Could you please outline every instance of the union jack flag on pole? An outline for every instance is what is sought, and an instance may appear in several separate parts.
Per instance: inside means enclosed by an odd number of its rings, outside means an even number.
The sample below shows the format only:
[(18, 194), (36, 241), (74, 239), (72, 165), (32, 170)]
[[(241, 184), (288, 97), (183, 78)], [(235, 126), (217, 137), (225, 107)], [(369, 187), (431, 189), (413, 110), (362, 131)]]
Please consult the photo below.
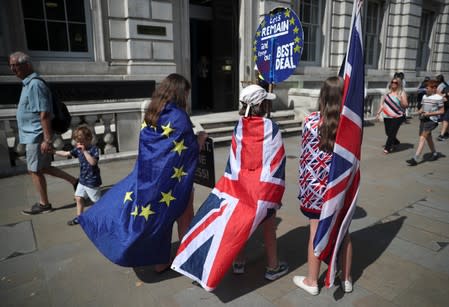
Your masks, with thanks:
[(240, 119), (234, 130), (229, 157), (225, 172), (198, 211), (181, 243), (176, 256), (172, 264), (172, 269), (198, 282), (202, 287), (208, 291), (215, 289), (230, 267), (232, 263), (258, 225), (266, 218), (270, 211), (279, 208), (285, 188), (285, 152), (278, 126), (270, 120), (262, 117), (249, 117)]
[(320, 259), (325, 261), (329, 264), (325, 282), (326, 287), (331, 287), (334, 283), (338, 253), (343, 240), (349, 228), (356, 205), (360, 182), (360, 166), (364, 101), (364, 67), (363, 40), (361, 22), (361, 16), (362, 0), (355, 0), (354, 4), (348, 44), (344, 69), (344, 77), (343, 104), (331, 162), (328, 181), (318, 227), (314, 240), (314, 253)]

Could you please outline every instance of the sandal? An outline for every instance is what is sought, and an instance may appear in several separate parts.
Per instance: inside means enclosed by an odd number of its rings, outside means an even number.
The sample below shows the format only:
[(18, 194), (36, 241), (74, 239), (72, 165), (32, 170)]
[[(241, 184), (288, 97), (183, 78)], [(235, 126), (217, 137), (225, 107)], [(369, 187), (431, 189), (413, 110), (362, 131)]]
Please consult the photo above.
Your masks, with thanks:
[(171, 263), (167, 263), (169, 264), (159, 264), (154, 266), (154, 272), (157, 274), (161, 274), (167, 271), (171, 268)]
[(67, 224), (70, 226), (78, 225), (79, 224), (78, 217), (77, 217), (73, 218), (74, 219), (68, 221)]

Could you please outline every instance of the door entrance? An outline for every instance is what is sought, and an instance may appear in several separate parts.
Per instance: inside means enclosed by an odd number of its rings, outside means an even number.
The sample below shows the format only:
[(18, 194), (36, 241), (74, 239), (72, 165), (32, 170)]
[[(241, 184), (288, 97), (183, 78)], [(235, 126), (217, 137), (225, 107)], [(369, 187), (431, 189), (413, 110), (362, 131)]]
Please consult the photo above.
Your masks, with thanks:
[(190, 16), (191, 72), (192, 90), (191, 94), (192, 104), (192, 112), (196, 114), (237, 110), (238, 106), (238, 11), (238, 0), (190, 0)]

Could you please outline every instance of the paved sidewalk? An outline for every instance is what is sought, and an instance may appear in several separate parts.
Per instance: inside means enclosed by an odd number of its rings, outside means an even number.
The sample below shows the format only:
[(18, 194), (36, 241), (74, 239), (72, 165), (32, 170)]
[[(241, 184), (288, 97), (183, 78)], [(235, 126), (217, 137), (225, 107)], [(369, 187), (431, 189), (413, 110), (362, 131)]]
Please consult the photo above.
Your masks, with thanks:
[[(289, 274), (274, 282), (263, 280), (265, 258), (261, 233), (257, 231), (246, 247), (247, 261), (247, 273), (239, 276), (228, 274), (216, 290), (210, 293), (195, 285), (189, 279), (171, 271), (157, 276), (149, 267), (131, 269), (113, 265), (97, 251), (78, 226), (67, 226), (66, 222), (75, 215), (72, 186), (54, 178), (48, 178), (49, 195), (56, 210), (52, 213), (36, 216), (22, 216), (20, 211), (29, 207), (37, 199), (29, 176), (23, 175), (0, 179), (0, 194), (2, 198), (0, 214), (0, 306), (9, 306), (209, 306), (447, 306), (449, 299), (449, 171), (449, 141), (436, 142), (437, 149), (445, 156), (434, 162), (425, 162), (414, 167), (407, 166), (405, 160), (411, 157), (417, 142), (418, 120), (402, 125), (398, 136), (402, 143), (398, 152), (387, 155), (382, 154), (382, 146), (385, 140), (383, 125), (379, 123), (365, 128), (362, 162), (362, 175), (358, 206), (351, 228), (354, 247), (353, 276), (355, 292), (345, 295), (338, 286), (329, 289), (323, 288), (318, 296), (312, 297), (292, 284), (292, 276), (305, 274), (307, 269), (306, 261), (308, 232), (307, 221), (299, 211), (297, 197), (298, 137), (285, 138), (287, 153), (287, 186), (282, 208), (278, 215), (278, 248), (280, 257), (290, 264)], [(134, 163), (133, 159), (100, 164), (105, 186), (110, 186), (129, 173)], [(227, 147), (216, 148), (216, 173), (221, 176), (227, 157)], [(196, 185), (195, 204), (196, 209), (207, 196), (209, 189)], [(66, 170), (74, 175), (78, 175), (78, 168), (71, 167)], [(326, 268), (322, 266), (323, 279)]]

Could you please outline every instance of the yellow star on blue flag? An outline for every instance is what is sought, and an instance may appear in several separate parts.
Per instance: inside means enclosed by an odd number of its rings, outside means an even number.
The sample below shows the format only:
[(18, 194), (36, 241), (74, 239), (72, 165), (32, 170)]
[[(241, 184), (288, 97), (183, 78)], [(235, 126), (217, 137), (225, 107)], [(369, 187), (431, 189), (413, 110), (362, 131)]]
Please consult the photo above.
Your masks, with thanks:
[(124, 203), (128, 201), (133, 201), (132, 197), (131, 197), (133, 193), (133, 191), (130, 191), (126, 192), (123, 202)]
[(171, 128), (171, 123), (169, 122), (168, 124), (164, 126), (165, 125), (161, 125), (161, 126), (163, 130), (162, 135), (164, 135), (168, 137), (170, 136), (170, 132), (171, 134), (174, 130), (175, 129)]
[(167, 207), (170, 206), (171, 201), (176, 200), (176, 198), (172, 196), (172, 191), (170, 191), (167, 193), (161, 192), (162, 196), (162, 198), (158, 201), (165, 203)]
[(174, 145), (175, 145), (172, 151), (179, 153), (177, 154), (180, 155), (181, 155), (182, 151), (187, 150), (185, 149), (189, 148), (184, 145), (184, 140), (182, 140), (179, 142), (173, 141)]
[(171, 178), (175, 178), (178, 179), (179, 183), (181, 181), (182, 177), (187, 175), (187, 173), (183, 171), (183, 166), (182, 166), (179, 168), (173, 167), (174, 171), (173, 176), (172, 174)]
[(144, 207), (142, 207), (141, 212), (139, 215), (139, 216), (143, 216), (144, 217), (146, 221), (148, 221), (148, 217), (153, 214), (155, 214), (155, 212), (151, 210), (150, 206), (151, 206), (150, 204)]

